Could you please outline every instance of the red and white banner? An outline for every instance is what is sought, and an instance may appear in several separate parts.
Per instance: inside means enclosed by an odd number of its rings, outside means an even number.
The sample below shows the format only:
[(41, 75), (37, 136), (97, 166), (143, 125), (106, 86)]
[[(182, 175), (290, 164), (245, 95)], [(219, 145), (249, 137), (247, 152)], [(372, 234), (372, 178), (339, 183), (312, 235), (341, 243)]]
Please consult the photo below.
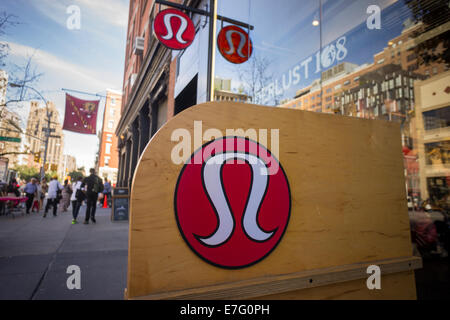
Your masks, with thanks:
[(63, 126), (63, 130), (73, 131), (74, 132), (86, 134), (96, 134), (96, 126), (99, 100), (91, 101), (79, 99), (68, 94), (66, 94), (66, 103), (64, 123)]

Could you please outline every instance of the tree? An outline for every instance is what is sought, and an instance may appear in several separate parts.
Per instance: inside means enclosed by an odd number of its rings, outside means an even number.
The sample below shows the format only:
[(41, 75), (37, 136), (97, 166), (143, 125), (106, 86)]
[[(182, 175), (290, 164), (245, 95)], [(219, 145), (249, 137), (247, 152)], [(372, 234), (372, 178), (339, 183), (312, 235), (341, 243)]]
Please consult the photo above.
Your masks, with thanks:
[[(450, 21), (450, 5), (449, 1), (431, 0), (404, 0), (410, 9), (416, 23), (422, 23), (422, 26), (415, 32), (414, 36), (419, 42), (414, 50), (418, 58), (418, 63), (427, 65), (434, 62), (439, 63), (444, 63), (448, 66), (450, 66), (450, 32), (448, 29), (439, 34), (439, 33), (434, 36), (430, 36), (429, 30), (430, 31)], [(441, 45), (442, 49), (435, 50)], [(424, 36), (427, 32), (429, 36)]]
[[(3, 11), (4, 12), (0, 12), (0, 37), (4, 36), (6, 33), (7, 28), (8, 28), (16, 25), (20, 23), (16, 20), (17, 16), (8, 13)], [(8, 56), (9, 50), (9, 45), (5, 42), (1, 41), (3, 42), (0, 42), (0, 67), (6, 66), (5, 65), (4, 61), (7, 56)]]
[(83, 172), (79, 171), (73, 171), (68, 174), (71, 178), (72, 181), (77, 181), (79, 177), (84, 178), (84, 170)]
[[(240, 91), (241, 91), (252, 99), (252, 102), (256, 104), (263, 104), (262, 90), (267, 87), (270, 83), (274, 81), (274, 74), (268, 71), (270, 63), (268, 59), (257, 54), (254, 54), (244, 65), (240, 66), (237, 70), (239, 80), (241, 83)], [(275, 93), (273, 95), (272, 102), (276, 105), (280, 104), (280, 96)]]
[(35, 178), (39, 180), (39, 172), (36, 168), (32, 167), (24, 166), (26, 165), (20, 165), (22, 166), (18, 166), (14, 167), (14, 170), (18, 172), (17, 173), (20, 179), (22, 179), (28, 181), (32, 178)]

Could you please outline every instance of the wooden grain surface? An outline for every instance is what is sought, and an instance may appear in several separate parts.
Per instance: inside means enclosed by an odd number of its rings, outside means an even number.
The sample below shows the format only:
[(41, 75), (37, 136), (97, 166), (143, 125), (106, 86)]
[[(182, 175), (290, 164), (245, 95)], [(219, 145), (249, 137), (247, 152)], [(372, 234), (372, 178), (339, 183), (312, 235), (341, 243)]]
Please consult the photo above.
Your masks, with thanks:
[[(131, 192), (127, 298), (133, 298), (155, 294), (247, 280), (365, 262), (411, 256), (410, 230), (405, 195), (400, 133), (399, 125), (391, 122), (362, 119), (303, 111), (225, 102), (212, 102), (189, 108), (172, 119), (159, 130), (146, 147), (136, 169)], [(175, 185), (183, 164), (174, 164), (170, 159), (171, 150), (177, 143), (170, 140), (173, 129), (184, 128), (193, 133), (194, 121), (203, 121), (203, 131), (210, 128), (217, 128), (225, 134), (225, 129), (279, 129), (280, 143), (279, 160), (283, 167), (290, 183), (292, 202), (291, 217), (285, 235), (275, 250), (265, 259), (250, 267), (237, 270), (227, 270), (210, 265), (199, 258), (190, 250), (179, 233), (174, 214), (173, 201)], [(408, 290), (413, 290), (413, 274), (390, 275), (393, 283), (408, 283)], [(318, 298), (330, 297), (329, 293), (316, 294)], [(292, 294), (299, 299), (305, 296)], [(415, 292), (411, 291), (409, 297), (415, 296)], [(306, 289), (321, 292), (316, 288)]]
[[(422, 259), (415, 257), (408, 257), (348, 265), (298, 272), (285, 275), (267, 276), (256, 279), (252, 279), (204, 287), (158, 293), (137, 298), (154, 300), (169, 299), (197, 300), (214, 299), (230, 300), (243, 299), (261, 299), (266, 295), (273, 298), (286, 296), (296, 296), (309, 297), (302, 292), (306, 289), (320, 287), (337, 288), (344, 283), (351, 282), (352, 292), (357, 291), (362, 294), (361, 299), (367, 298), (365, 291), (372, 291), (376, 292), (379, 290), (367, 290), (367, 268), (371, 265), (376, 265), (380, 267), (382, 276), (380, 282), (381, 289), (385, 290), (388, 285), (393, 281), (407, 282), (412, 273), (408, 272), (422, 267)], [(415, 290), (410, 291), (411, 283), (398, 290), (398, 299), (408, 299), (414, 295)], [(349, 292), (349, 289), (337, 290), (331, 289), (327, 294), (338, 297)], [(403, 274), (397, 278), (390, 275), (399, 273)], [(315, 290), (321, 292), (325, 289)], [(346, 284), (342, 287), (347, 288)]]

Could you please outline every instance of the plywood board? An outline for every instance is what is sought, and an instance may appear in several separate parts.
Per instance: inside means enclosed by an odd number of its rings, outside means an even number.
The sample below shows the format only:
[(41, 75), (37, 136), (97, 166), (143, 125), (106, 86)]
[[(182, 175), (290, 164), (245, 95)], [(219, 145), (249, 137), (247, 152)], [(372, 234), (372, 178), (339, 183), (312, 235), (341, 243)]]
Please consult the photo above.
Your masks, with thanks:
[[(130, 223), (127, 298), (136, 298), (148, 295), (288, 274), (317, 269), (388, 259), (411, 256), (410, 230), (405, 195), (399, 124), (384, 121), (361, 119), (303, 111), (225, 102), (211, 102), (192, 107), (177, 115), (160, 129), (148, 144), (139, 161), (133, 180), (130, 202)], [(178, 142), (171, 142), (171, 135), (175, 129), (184, 128), (194, 136), (194, 121), (202, 121), (202, 130), (216, 128), (225, 134), (226, 129), (279, 129), (279, 160), (289, 181), (292, 205), (289, 223), (283, 238), (273, 252), (257, 264), (237, 270), (228, 270), (211, 265), (202, 260), (187, 246), (178, 229), (174, 211), (174, 192), (177, 180), (183, 165), (171, 162), (171, 150)], [(394, 281), (413, 282), (412, 274), (388, 277)], [(315, 297), (322, 298), (333, 296), (328, 292), (312, 289), (319, 293)], [(413, 284), (409, 283), (407, 297), (415, 296)], [(290, 297), (302, 298), (306, 296), (293, 293)], [(268, 143), (262, 143), (271, 150), (269, 133)], [(194, 152), (194, 138), (191, 143)], [(185, 154), (186, 160), (192, 154)], [(388, 297), (396, 295), (392, 291)]]

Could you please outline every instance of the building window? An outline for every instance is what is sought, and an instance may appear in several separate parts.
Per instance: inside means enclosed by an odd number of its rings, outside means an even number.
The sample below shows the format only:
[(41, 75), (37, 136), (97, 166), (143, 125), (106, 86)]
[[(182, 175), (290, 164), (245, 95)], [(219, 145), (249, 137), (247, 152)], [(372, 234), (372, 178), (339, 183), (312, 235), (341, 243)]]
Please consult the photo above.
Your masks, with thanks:
[(445, 128), (450, 126), (450, 106), (434, 110), (423, 112), (423, 118), (425, 129), (426, 130)]
[(105, 146), (105, 154), (111, 154), (111, 148), (112, 144), (110, 143), (106, 143)]
[(114, 106), (116, 105), (116, 99), (115, 98), (111, 98), (111, 105)]
[(110, 157), (109, 156), (105, 156), (104, 159), (104, 164), (105, 166), (109, 166)]
[(450, 151), (450, 141), (441, 141), (443, 142), (429, 143), (425, 144), (425, 148), (426, 160), (427, 165), (437, 165), (448, 164), (450, 160), (449, 156), (448, 158), (448, 154)]
[(344, 82), (344, 85), (349, 85), (350, 84), (350, 80), (348, 80)]
[(111, 142), (112, 142), (112, 134), (107, 134), (106, 137), (106, 141)]
[(409, 62), (415, 59), (416, 59), (416, 54), (414, 53), (407, 56), (407, 62)]
[(108, 127), (109, 129), (113, 129), (114, 125), (114, 121), (112, 120), (111, 119), (108, 123)]
[(112, 108), (110, 110), (110, 116), (114, 116), (115, 114), (115, 110), (116, 109)]

